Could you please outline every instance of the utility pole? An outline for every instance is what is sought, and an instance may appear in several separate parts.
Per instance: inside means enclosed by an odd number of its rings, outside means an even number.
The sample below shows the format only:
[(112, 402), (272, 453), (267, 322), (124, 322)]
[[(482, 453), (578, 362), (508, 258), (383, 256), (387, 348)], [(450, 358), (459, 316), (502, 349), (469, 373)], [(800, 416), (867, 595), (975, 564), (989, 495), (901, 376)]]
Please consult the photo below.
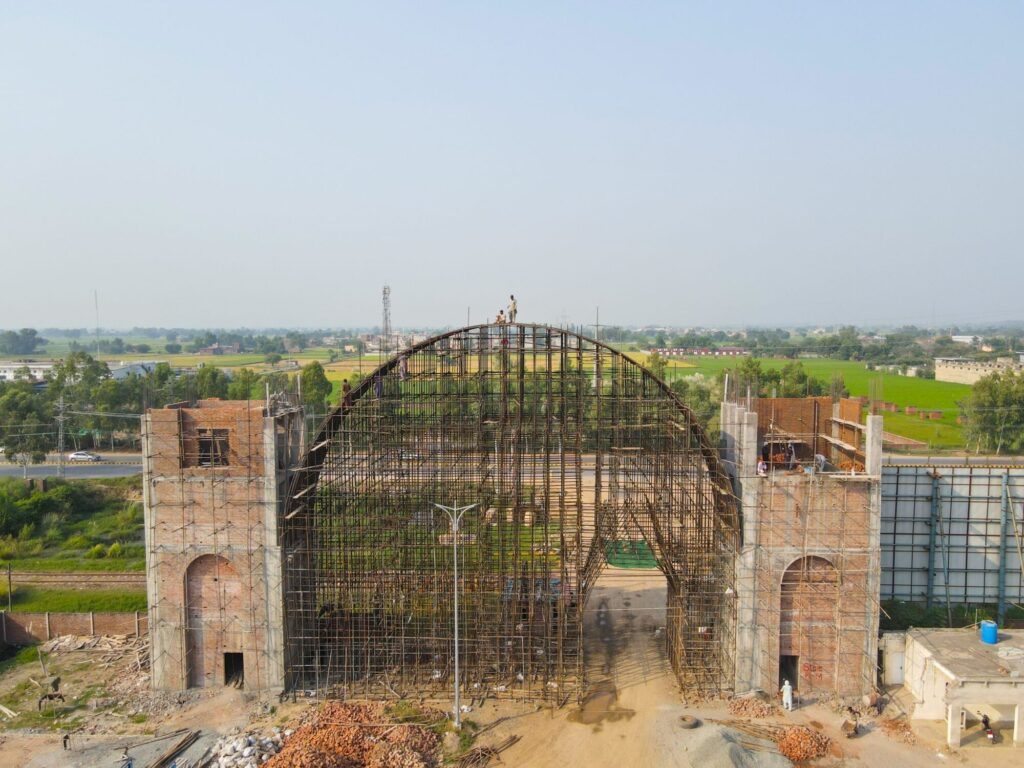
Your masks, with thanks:
[(391, 290), (389, 285), (384, 285), (382, 292), (382, 316), (381, 350), (385, 359), (387, 358), (390, 347), (391, 323), (391, 300), (390, 296)]
[(460, 683), (459, 650), (458, 575), (458, 538), (459, 526), (465, 512), (474, 508), (477, 504), (460, 507), (456, 506), (450, 507), (434, 503), (434, 506), (446, 513), (450, 521), (452, 537), (454, 585), (453, 601), (454, 625), (454, 713), (456, 729), (461, 729)]
[(57, 414), (56, 418), (58, 426), (57, 462), (58, 466), (58, 477), (62, 479), (65, 477), (65, 468), (64, 464), (65, 448), (65, 422), (66, 418), (65, 411), (64, 395), (62, 391), (57, 404)]

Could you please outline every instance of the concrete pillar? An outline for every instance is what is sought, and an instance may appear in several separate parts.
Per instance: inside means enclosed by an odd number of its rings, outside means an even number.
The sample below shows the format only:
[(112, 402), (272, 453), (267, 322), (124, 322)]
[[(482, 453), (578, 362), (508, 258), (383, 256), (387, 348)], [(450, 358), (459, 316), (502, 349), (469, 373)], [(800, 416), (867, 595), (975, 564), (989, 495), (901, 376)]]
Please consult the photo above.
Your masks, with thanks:
[(1024, 707), (1019, 704), (1014, 707), (1014, 718), (1013, 741), (1014, 745), (1018, 746), (1024, 743)]
[(963, 707), (959, 704), (951, 704), (947, 706), (946, 720), (947, 718), (947, 746), (952, 749), (959, 749), (961, 738), (961, 720)]
[(879, 415), (868, 415), (867, 420), (865, 455), (865, 466), (867, 474), (877, 476), (881, 474), (883, 444), (882, 440), (883, 434), (883, 417)]

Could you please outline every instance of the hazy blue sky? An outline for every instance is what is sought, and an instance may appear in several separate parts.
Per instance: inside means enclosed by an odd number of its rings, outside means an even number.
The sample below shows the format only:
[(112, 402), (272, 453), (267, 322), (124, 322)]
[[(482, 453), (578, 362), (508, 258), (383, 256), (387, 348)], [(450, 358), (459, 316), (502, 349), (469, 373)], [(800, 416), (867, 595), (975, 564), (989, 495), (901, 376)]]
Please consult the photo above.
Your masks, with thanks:
[(0, 5), (0, 326), (91, 326), (97, 287), (103, 326), (342, 326), (377, 322), (382, 284), (391, 283), (395, 325), (453, 325), (491, 315), (515, 291), (523, 320), (590, 322), (598, 305), (606, 322), (685, 324), (980, 321), (1022, 318), (1024, 194), (1024, 6), (1020, 3), (437, 3), (126, 3), (32, 1)]

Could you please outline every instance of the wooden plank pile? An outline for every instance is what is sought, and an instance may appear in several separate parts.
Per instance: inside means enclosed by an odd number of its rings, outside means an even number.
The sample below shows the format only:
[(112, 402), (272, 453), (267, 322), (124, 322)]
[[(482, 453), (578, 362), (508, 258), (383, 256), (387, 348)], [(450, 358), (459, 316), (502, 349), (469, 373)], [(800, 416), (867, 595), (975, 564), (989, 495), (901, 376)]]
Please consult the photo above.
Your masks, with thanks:
[(62, 635), (48, 641), (40, 646), (41, 652), (49, 654), (58, 654), (72, 652), (91, 652), (99, 654), (95, 664), (101, 668), (108, 668), (118, 663), (125, 655), (134, 655), (130, 667), (137, 672), (149, 669), (149, 644), (147, 638), (138, 638), (132, 635)]

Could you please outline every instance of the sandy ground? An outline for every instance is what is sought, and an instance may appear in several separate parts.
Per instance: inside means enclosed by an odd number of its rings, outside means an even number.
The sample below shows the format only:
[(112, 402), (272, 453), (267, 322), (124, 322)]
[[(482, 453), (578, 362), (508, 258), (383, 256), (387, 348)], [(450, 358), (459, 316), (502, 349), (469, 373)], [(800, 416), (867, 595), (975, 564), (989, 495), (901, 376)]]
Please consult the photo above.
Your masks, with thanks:
[[(664, 650), (665, 581), (659, 573), (608, 569), (597, 583), (586, 613), (586, 656), (592, 690), (583, 707), (538, 710), (518, 703), (489, 701), (466, 716), (482, 726), (493, 724), (479, 739), (478, 744), (493, 744), (514, 733), (522, 740), (501, 755), (503, 765), (530, 768), (665, 766), (669, 768), (717, 768), (732, 765), (759, 768), (780, 764), (767, 754), (753, 762), (733, 762), (729, 756), (738, 751), (716, 737), (716, 727), (706, 720), (731, 718), (723, 701), (691, 706), (683, 704)], [(185, 756), (194, 760), (216, 737), (239, 729), (260, 730), (288, 723), (307, 705), (260, 701), (231, 688), (191, 697), (179, 707), (137, 726), (110, 726), (95, 734), (75, 733), (70, 753), (62, 750), (59, 732), (0, 731), (0, 768), (87, 768), (116, 765), (123, 748), (130, 745), (137, 766), (148, 765), (170, 742), (139, 743), (180, 728), (202, 729), (205, 738)], [(869, 721), (860, 737), (845, 740), (839, 729), (843, 718), (826, 705), (814, 704), (762, 721), (777, 724), (798, 723), (820, 730), (834, 739), (833, 754), (815, 764), (856, 768), (921, 768), (946, 765), (1024, 768), (1024, 748), (1013, 748), (1009, 729), (1001, 734), (1001, 742), (991, 746), (980, 739), (975, 726), (965, 735), (963, 749), (951, 755), (943, 747), (944, 731), (941, 723), (913, 721), (918, 743), (910, 745), (895, 740)], [(681, 728), (679, 718), (688, 713), (706, 723), (693, 731)], [(898, 696), (884, 715), (894, 715), (910, 705)], [(0, 683), (0, 692), (18, 681), (7, 676)], [(70, 658), (65, 665), (69, 670), (77, 664)]]
[[(701, 720), (732, 718), (722, 701), (687, 707), (682, 701), (657, 629), (664, 625), (665, 583), (661, 574), (607, 570), (598, 583), (586, 613), (587, 661), (595, 690), (583, 708), (571, 707), (516, 715), (491, 704), (470, 716), (484, 723), (500, 714), (512, 715), (479, 740), (483, 745), (516, 733), (522, 740), (502, 755), (505, 764), (525, 768), (559, 768), (576, 765), (591, 768), (631, 768), (635, 766), (664, 766), (668, 768), (706, 768), (707, 724), (691, 731), (679, 727), (679, 715), (690, 714)], [(871, 722), (859, 737), (847, 740), (839, 731), (843, 718), (826, 705), (813, 704), (762, 722), (807, 725), (833, 738), (833, 753), (818, 764), (856, 768), (920, 768), (942, 765), (1024, 767), (1024, 748), (1013, 748), (1009, 731), (998, 745), (981, 744), (973, 730), (965, 736), (965, 746), (953, 755), (944, 750), (942, 724), (914, 722), (918, 743), (912, 746), (892, 739)], [(900, 714), (894, 704), (885, 716)]]

